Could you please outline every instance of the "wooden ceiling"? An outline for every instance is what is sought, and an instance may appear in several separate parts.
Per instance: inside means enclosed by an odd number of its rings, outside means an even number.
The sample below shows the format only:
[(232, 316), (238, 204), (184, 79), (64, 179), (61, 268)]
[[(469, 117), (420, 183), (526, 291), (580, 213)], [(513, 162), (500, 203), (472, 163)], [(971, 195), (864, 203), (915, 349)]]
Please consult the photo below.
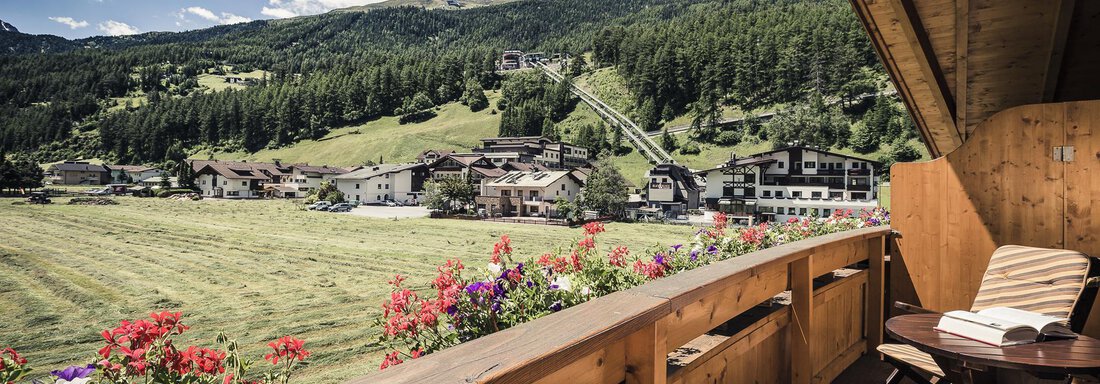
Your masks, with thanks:
[(850, 0), (933, 156), (946, 155), (966, 141), (978, 124), (999, 111), (1019, 105), (1052, 102), (1100, 99), (1100, 1), (1092, 0)]

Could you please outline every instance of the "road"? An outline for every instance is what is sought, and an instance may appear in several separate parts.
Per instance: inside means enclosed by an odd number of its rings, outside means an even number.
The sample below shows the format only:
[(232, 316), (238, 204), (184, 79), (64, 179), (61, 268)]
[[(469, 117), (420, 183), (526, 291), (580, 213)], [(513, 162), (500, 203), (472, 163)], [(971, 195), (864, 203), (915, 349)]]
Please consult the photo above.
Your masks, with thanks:
[(624, 115), (611, 107), (588, 92), (578, 87), (559, 73), (541, 62), (535, 65), (555, 82), (567, 81), (572, 92), (596, 111), (598, 115), (614, 128), (620, 129), (635, 148), (652, 163), (675, 163), (671, 155), (655, 142), (636, 124)]

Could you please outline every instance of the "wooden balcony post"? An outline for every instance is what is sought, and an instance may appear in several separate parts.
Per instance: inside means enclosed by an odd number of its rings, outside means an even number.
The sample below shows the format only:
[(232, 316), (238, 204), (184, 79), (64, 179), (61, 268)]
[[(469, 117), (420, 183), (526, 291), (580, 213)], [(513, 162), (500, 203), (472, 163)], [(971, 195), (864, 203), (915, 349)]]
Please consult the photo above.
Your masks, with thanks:
[(662, 318), (627, 337), (625, 345), (626, 359), (626, 384), (665, 384), (667, 380), (667, 344), (666, 340), (667, 328), (667, 316)]
[(813, 318), (813, 255), (811, 254), (790, 263), (791, 304), (792, 322), (790, 326), (791, 364), (791, 382), (805, 384), (811, 383), (813, 375), (812, 346), (813, 330), (811, 329)]
[(868, 238), (868, 253), (869, 269), (868, 284), (866, 290), (865, 327), (868, 353), (875, 353), (876, 347), (882, 343), (883, 339), (885, 287), (884, 283), (885, 251), (886, 235)]

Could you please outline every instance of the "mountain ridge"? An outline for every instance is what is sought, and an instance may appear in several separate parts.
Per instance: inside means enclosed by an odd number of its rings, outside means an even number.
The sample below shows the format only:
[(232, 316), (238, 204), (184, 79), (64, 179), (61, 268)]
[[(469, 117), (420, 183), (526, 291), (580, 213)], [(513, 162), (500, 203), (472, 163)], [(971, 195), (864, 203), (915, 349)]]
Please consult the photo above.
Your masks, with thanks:
[(452, 5), (446, 0), (387, 0), (382, 2), (358, 6), (355, 6), (334, 10), (334, 12), (363, 12), (378, 9), (406, 6), (420, 7), (427, 9), (465, 9), (504, 4), (516, 1), (517, 0), (457, 0), (460, 6), (456, 7)]
[(15, 26), (2, 20), (0, 20), (0, 31), (6, 32), (21, 33)]

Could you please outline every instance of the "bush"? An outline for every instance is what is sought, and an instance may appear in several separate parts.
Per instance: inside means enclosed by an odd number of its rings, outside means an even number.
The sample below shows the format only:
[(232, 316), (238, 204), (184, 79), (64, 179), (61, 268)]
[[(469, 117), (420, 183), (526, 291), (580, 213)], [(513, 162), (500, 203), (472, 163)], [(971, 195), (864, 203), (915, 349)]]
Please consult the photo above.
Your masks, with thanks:
[(680, 147), (679, 152), (684, 155), (695, 155), (701, 153), (701, 148), (697, 143), (693, 142), (688, 142)]
[(727, 146), (734, 146), (740, 143), (742, 138), (740, 132), (736, 131), (723, 131), (716, 136), (714, 140), (715, 143), (720, 145)]
[(156, 196), (160, 198), (166, 198), (178, 194), (187, 194), (194, 193), (194, 191), (190, 189), (182, 188), (174, 188), (170, 189), (163, 189), (158, 192)]

